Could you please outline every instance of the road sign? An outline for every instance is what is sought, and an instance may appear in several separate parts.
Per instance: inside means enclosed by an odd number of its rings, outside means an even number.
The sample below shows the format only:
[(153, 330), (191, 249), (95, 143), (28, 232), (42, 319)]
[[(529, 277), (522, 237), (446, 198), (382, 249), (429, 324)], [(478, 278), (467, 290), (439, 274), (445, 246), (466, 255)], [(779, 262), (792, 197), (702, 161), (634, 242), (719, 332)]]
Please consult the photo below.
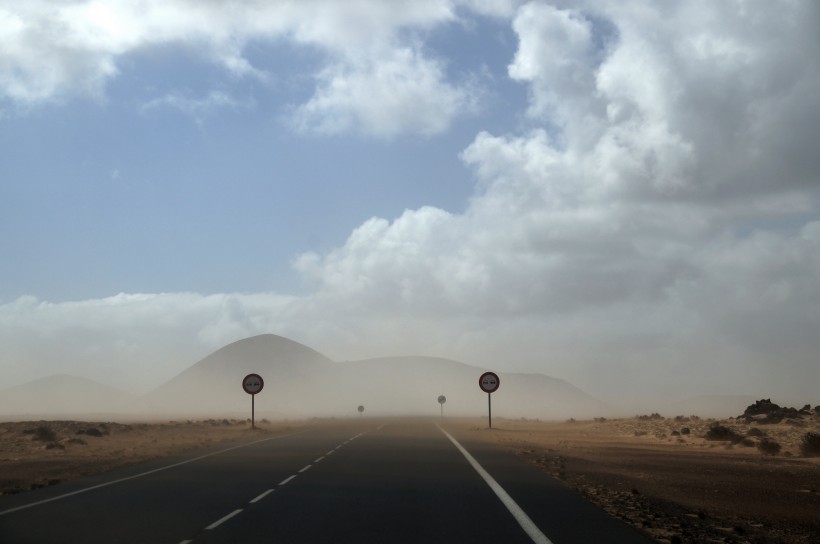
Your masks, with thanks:
[(264, 386), (264, 382), (261, 376), (255, 373), (251, 373), (244, 377), (242, 383), (243, 390), (247, 393), (251, 395), (252, 401), (252, 429), (255, 429), (255, 395), (261, 391)]
[(264, 382), (261, 376), (257, 374), (253, 373), (245, 376), (242, 382), (242, 386), (245, 392), (249, 394), (254, 395), (258, 393), (262, 390), (264, 386)]
[(479, 380), (479, 385), (482, 390), (483, 391), (489, 394), (495, 392), (499, 388), (500, 384), (499, 378), (496, 373), (490, 372), (486, 372), (482, 374)]
[(444, 395), (440, 395), (438, 398), (438, 402), (441, 404), (443, 404), (446, 402), (446, 398)]
[(358, 407), (358, 411), (360, 414), (360, 415), (364, 412), (364, 408), (365, 409), (363, 405), (359, 405)]
[(486, 372), (479, 378), (479, 385), (482, 391), (486, 392), (488, 395), (488, 420), (489, 428), (492, 428), (491, 393), (495, 392), (500, 387), (500, 380), (496, 373), (490, 372)]

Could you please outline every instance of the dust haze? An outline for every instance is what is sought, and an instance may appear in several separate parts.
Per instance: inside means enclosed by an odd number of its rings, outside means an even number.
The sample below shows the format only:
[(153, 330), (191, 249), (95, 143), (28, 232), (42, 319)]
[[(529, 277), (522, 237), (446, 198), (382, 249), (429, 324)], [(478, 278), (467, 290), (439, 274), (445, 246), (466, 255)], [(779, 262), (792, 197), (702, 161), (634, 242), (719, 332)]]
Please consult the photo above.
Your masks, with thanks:
[[(701, 396), (674, 402), (630, 403), (627, 398), (620, 404), (603, 401), (564, 380), (538, 373), (501, 372), (448, 359), (417, 356), (385, 357), (354, 361), (336, 361), (309, 347), (281, 336), (266, 334), (239, 340), (213, 352), (163, 384), (145, 393), (131, 393), (108, 386), (102, 382), (70, 375), (55, 375), (3, 390), (0, 394), (0, 417), (6, 419), (102, 418), (115, 420), (149, 418), (248, 418), (252, 409), (260, 418), (281, 419), (315, 417), (342, 417), (431, 416), (440, 415), (472, 417), (488, 413), (490, 399), (494, 415), (500, 417), (557, 420), (634, 415), (638, 410), (725, 417), (739, 412), (754, 399), (750, 396), (724, 395)], [(498, 372), (502, 386), (490, 398), (478, 388), (478, 378), (488, 369)], [(263, 376), (264, 388), (252, 398), (241, 388), (242, 379), (251, 372)], [(442, 409), (437, 400), (440, 395), (447, 397)], [(357, 413), (357, 406), (364, 406), (364, 414)]]

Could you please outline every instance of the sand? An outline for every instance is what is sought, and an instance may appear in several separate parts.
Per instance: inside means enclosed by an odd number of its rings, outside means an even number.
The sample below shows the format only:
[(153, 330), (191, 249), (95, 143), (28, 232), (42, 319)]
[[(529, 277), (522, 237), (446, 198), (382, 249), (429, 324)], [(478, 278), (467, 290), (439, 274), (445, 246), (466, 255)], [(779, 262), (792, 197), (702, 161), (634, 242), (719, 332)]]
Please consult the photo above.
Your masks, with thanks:
[[(820, 458), (801, 457), (799, 444), (806, 432), (820, 432), (820, 417), (806, 418), (802, 425), (747, 425), (735, 420), (624, 419), (570, 422), (552, 422), (494, 419), (492, 430), (488, 430), (486, 420), (452, 419), (447, 424), (460, 426), (477, 438), (493, 441), (567, 484), (608, 512), (628, 522), (662, 543), (710, 542), (807, 544), (820, 542)], [(50, 421), (0, 423), (0, 494), (18, 493), (134, 463), (232, 442), (246, 441), (264, 434), (283, 433), (313, 425), (316, 421), (288, 422), (258, 422), (254, 431), (246, 420), (200, 420), (133, 423)], [(747, 438), (747, 445), (707, 440), (703, 437), (714, 423), (722, 424), (745, 437), (753, 427), (763, 431), (767, 438), (782, 445), (776, 456), (764, 455), (755, 447), (762, 437)], [(672, 435), (687, 426), (690, 434)]]
[(18, 493), (110, 470), (118, 467), (227, 443), (242, 441), (265, 435), (288, 432), (308, 425), (309, 423), (256, 421), (256, 429), (251, 429), (250, 421), (231, 419), (207, 419), (209, 420), (131, 423), (64, 421), (0, 422), (0, 494)]
[[(493, 430), (487, 430), (486, 419), (468, 427), (475, 435), (500, 444), (576, 490), (611, 514), (622, 519), (661, 542), (803, 543), (820, 543), (820, 458), (800, 457), (800, 444), (806, 432), (820, 432), (820, 418), (815, 416), (804, 421), (805, 427), (786, 424), (766, 425), (748, 425), (735, 420), (626, 419), (552, 423), (529, 421), (493, 420)], [(762, 437), (747, 438), (747, 445), (707, 440), (703, 437), (713, 424), (721, 424), (745, 437), (751, 428), (762, 429), (768, 439), (781, 444), (781, 452), (774, 456), (762, 454), (756, 446)], [(684, 427), (689, 427), (689, 434), (671, 435)]]

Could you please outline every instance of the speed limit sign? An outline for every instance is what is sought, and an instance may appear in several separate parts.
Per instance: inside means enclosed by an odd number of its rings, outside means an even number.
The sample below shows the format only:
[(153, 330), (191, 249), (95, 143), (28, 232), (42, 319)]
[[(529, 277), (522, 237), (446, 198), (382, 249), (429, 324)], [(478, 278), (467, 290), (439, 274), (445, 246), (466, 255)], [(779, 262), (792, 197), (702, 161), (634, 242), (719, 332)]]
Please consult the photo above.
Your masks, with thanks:
[(493, 393), (498, 389), (500, 385), (500, 381), (498, 375), (492, 372), (486, 372), (480, 376), (479, 383), (480, 387), (484, 392), (489, 393)]
[(480, 376), (479, 383), (480, 389), (488, 394), (488, 418), (489, 428), (492, 429), (491, 394), (499, 389), (500, 381), (498, 375), (493, 372), (485, 372)]
[(252, 416), (251, 420), (252, 424), (252, 428), (255, 428), (255, 395), (263, 389), (264, 385), (264, 381), (260, 375), (253, 373), (245, 376), (242, 381), (243, 390), (247, 393), (251, 395), (252, 401)]

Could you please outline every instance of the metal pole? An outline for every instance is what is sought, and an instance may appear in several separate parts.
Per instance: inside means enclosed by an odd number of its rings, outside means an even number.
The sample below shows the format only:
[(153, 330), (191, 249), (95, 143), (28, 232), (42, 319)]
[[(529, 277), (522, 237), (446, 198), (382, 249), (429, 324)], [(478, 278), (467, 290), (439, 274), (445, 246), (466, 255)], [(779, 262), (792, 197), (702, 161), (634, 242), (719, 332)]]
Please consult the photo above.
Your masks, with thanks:
[(488, 410), (489, 426), (490, 430), (492, 427), (492, 423), (491, 402), (491, 395), (492, 394), (488, 393)]
[(255, 394), (251, 394), (252, 400), (252, 429), (255, 429)]
[(441, 412), (441, 417), (443, 420), (443, 404), (440, 404)]

